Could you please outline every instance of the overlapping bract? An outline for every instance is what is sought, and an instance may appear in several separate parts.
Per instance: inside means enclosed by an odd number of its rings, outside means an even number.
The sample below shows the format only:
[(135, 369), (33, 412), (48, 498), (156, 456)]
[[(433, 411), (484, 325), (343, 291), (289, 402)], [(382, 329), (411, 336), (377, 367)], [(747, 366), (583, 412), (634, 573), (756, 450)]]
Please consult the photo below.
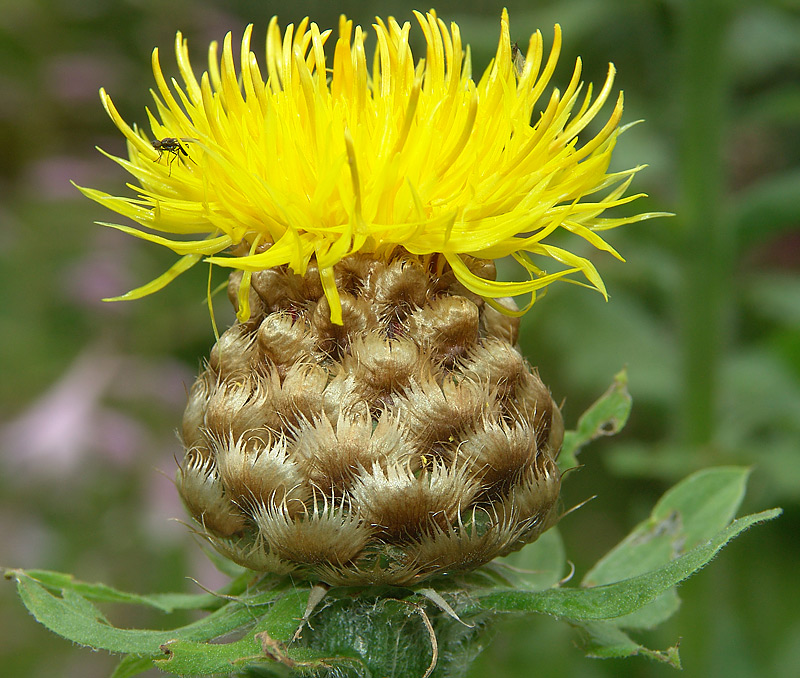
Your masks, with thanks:
[[(330, 585), (412, 584), (443, 573), (469, 570), (530, 543), (558, 520), (561, 477), (556, 462), (564, 435), (560, 412), (543, 382), (515, 347), (520, 320), (497, 312), (463, 287), (438, 256), (424, 269), (417, 258), (398, 248), (388, 262), (361, 253), (347, 257), (333, 267), (341, 297), (343, 324), (334, 324), (313, 262), (304, 277), (279, 269), (256, 272), (251, 282), (251, 318), (222, 333), (190, 395), (181, 430), (186, 452), (177, 479), (178, 489), (201, 534), (223, 555), (250, 569), (322, 581)], [(467, 259), (471, 271), (493, 280), (493, 262)], [(240, 272), (232, 273), (228, 294), (236, 307)]]

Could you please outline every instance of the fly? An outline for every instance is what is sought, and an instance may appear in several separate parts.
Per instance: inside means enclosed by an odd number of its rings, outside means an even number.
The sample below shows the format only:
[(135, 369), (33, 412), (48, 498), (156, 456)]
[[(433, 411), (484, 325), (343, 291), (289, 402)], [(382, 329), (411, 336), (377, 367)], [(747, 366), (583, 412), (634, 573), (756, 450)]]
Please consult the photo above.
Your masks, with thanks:
[(193, 141), (193, 139), (185, 138), (166, 137), (162, 139), (156, 139), (151, 142), (152, 146), (159, 154), (156, 162), (160, 161), (165, 152), (173, 156), (168, 161), (169, 171), (170, 177), (172, 163), (181, 155), (191, 159), (184, 145), (187, 142)]
[(513, 42), (511, 46), (511, 58), (517, 77), (521, 77), (525, 66), (525, 57), (517, 42)]

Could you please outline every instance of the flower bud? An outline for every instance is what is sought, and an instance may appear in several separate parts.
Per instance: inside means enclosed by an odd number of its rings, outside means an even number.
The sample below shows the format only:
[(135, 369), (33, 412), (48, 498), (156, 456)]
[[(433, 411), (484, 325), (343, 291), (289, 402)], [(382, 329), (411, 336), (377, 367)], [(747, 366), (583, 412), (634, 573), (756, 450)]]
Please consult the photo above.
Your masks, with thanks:
[[(357, 255), (344, 259), (334, 269), (341, 288), (343, 325), (331, 322), (329, 303), (313, 268), (302, 277), (278, 268), (263, 273), (254, 287), (263, 303), (258, 315), (222, 334), (190, 395), (182, 427), (187, 453), (177, 479), (181, 496), (206, 537), (221, 553), (252, 569), (298, 575), (330, 584), (411, 584), (438, 573), (470, 569), (526, 544), (554, 522), (561, 478), (554, 463), (564, 434), (560, 414), (546, 387), (509, 340), (516, 338), (515, 322), (501, 323), (493, 308), (441, 284), (449, 270), (433, 260), (428, 264), (398, 249), (387, 259)], [(261, 286), (264, 281), (292, 297), (289, 307)]]

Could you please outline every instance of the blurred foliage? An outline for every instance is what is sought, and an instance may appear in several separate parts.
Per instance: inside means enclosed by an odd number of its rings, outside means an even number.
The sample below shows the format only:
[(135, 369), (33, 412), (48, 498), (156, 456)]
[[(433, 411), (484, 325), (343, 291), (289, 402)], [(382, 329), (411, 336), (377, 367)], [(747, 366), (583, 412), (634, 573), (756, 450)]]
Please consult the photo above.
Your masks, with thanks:
[[(449, 0), (435, 5), (442, 18), (457, 21), (473, 50), (474, 71), (481, 72), (494, 49), (501, 5), (509, 6), (513, 38), (523, 40), (538, 27), (549, 39), (554, 21), (562, 24), (565, 40), (555, 82), (562, 82), (580, 54), (586, 79), (598, 83), (612, 60), (626, 97), (626, 120), (647, 120), (626, 132), (616, 148), (619, 167), (649, 162), (634, 184), (650, 196), (639, 208), (676, 212), (677, 218), (651, 221), (612, 234), (612, 242), (629, 263), (597, 258), (611, 294), (611, 303), (572, 285), (554, 286), (524, 319), (523, 348), (559, 400), (569, 426), (626, 364), (635, 405), (624, 436), (592, 445), (565, 487), (566, 508), (596, 494), (594, 502), (568, 516), (560, 525), (568, 557), (579, 565), (594, 562), (643, 518), (666, 487), (698, 468), (726, 464), (753, 465), (746, 510), (782, 503), (786, 515), (729, 547), (713, 567), (682, 587), (683, 607), (671, 622), (653, 633), (650, 646), (668, 647), (680, 640), (684, 670), (688, 676), (794, 676), (800, 656), (800, 588), (796, 583), (800, 486), (800, 131), (800, 13), (796, 0), (554, 0), (522, 1)], [(124, 143), (101, 108), (96, 91), (104, 85), (126, 119), (143, 121), (152, 80), (148, 62), (153, 45), (170, 52), (176, 30), (182, 29), (199, 64), (209, 41), (254, 22), (257, 35), (276, 12), (284, 25), (309, 13), (321, 26), (334, 27), (341, 11), (367, 26), (375, 14), (411, 19), (409, 2), (314, 1), (295, 3), (228, 1), (0, 0), (0, 366), (0, 532), (3, 566), (59, 569), (135, 591), (196, 590), (186, 575), (213, 587), (220, 582), (183, 527), (166, 520), (184, 515), (170, 482), (178, 446), (173, 433), (183, 408), (183, 391), (213, 340), (204, 301), (205, 273), (198, 268), (153, 297), (129, 304), (105, 305), (97, 299), (129, 289), (168, 268), (172, 254), (90, 225), (108, 217), (74, 191), (67, 180), (115, 192), (128, 178), (93, 149), (96, 144), (118, 155)], [(504, 625), (472, 671), (472, 675), (569, 675), (585, 677), (665, 675), (671, 669), (644, 659), (591, 661), (572, 648), (569, 631), (544, 620)], [(0, 627), (15, 630), (0, 637), (0, 655), (11, 676), (108, 676), (115, 660), (75, 649), (27, 619), (9, 587), (0, 587)], [(122, 624), (152, 625), (152, 618), (127, 612)]]

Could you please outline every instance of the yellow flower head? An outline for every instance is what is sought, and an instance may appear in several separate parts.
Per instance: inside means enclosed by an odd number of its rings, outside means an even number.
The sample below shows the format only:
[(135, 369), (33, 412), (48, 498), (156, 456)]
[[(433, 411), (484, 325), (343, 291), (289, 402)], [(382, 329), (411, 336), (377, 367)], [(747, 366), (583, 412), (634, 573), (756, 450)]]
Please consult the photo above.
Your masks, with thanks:
[[(341, 322), (341, 308), (332, 267), (344, 257), (360, 251), (386, 257), (398, 246), (417, 256), (442, 254), (463, 286), (488, 300), (536, 292), (555, 280), (580, 272), (591, 286), (606, 294), (603, 283), (591, 261), (547, 242), (556, 231), (567, 230), (619, 258), (598, 232), (654, 215), (603, 218), (604, 211), (640, 196), (622, 197), (638, 167), (620, 172), (608, 172), (622, 112), (621, 92), (605, 125), (592, 138), (584, 133), (612, 93), (614, 66), (594, 100), (591, 84), (584, 91), (579, 58), (567, 88), (543, 98), (559, 54), (562, 37), (558, 26), (547, 58), (540, 32), (531, 36), (524, 59), (510, 39), (508, 17), (504, 10), (496, 55), (478, 82), (472, 79), (469, 47), (463, 48), (457, 24), (447, 25), (433, 13), (415, 14), (427, 42), (426, 57), (415, 63), (409, 44), (410, 23), (376, 19), (377, 45), (369, 67), (362, 28), (342, 17), (332, 56), (326, 48), (330, 34), (306, 19), (281, 34), (275, 18), (269, 24), (266, 42), (266, 80), (251, 45), (252, 25), (244, 31), (237, 72), (230, 33), (225, 38), (220, 60), (216, 42), (210, 45), (208, 69), (198, 81), (189, 62), (187, 42), (177, 33), (176, 56), (182, 83), (163, 77), (157, 48), (153, 53), (155, 113), (147, 111), (152, 136), (123, 120), (103, 89), (102, 103), (127, 140), (129, 159), (113, 158), (138, 180), (138, 198), (118, 197), (83, 187), (82, 193), (148, 229), (105, 224), (170, 248), (183, 257), (159, 278), (119, 298), (137, 298), (158, 290), (200, 260), (243, 270), (238, 318), (245, 321), (251, 272), (286, 265), (301, 275), (315, 259), (334, 322)], [(463, 256), (494, 259), (511, 255), (527, 270), (529, 280), (500, 283), (478, 277), (465, 264)], [(546, 272), (531, 255), (542, 255), (558, 263), (558, 271)]]

